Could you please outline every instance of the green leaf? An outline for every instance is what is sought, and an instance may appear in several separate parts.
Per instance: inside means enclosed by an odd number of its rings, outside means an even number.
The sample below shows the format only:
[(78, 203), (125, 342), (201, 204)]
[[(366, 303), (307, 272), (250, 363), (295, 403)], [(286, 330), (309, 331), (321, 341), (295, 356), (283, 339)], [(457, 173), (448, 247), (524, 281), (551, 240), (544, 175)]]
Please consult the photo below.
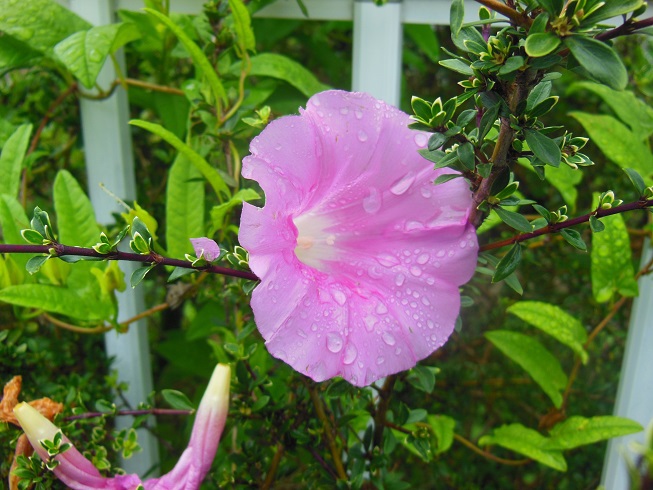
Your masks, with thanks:
[(187, 253), (193, 253), (193, 248), (189, 239), (204, 236), (205, 231), (204, 227), (205, 191), (199, 170), (189, 161), (187, 157), (180, 153), (169, 170), (166, 193), (166, 247), (169, 257), (182, 257)]
[(479, 445), (483, 446), (493, 444), (509, 449), (559, 471), (566, 471), (567, 467), (566, 461), (560, 451), (552, 450), (547, 448), (548, 439), (537, 431), (526, 427), (520, 424), (511, 424), (502, 426), (494, 430), (492, 435), (483, 436), (479, 441)]
[(533, 228), (530, 222), (522, 215), (518, 213), (506, 210), (498, 206), (493, 209), (497, 214), (502, 221), (511, 227), (519, 231), (526, 233), (533, 231)]
[(547, 113), (556, 105), (558, 101), (558, 96), (549, 97), (540, 102), (534, 107), (529, 111), (529, 117), (539, 117)]
[(226, 104), (228, 100), (226, 92), (216, 72), (204, 53), (192, 40), (184, 31), (181, 27), (177, 26), (172, 20), (163, 14), (153, 9), (147, 8), (144, 11), (155, 17), (170, 29), (187, 50), (195, 66), (205, 77), (213, 94), (216, 104)]
[[(30, 221), (26, 215), (24, 210), (16, 198), (0, 194), (0, 224), (2, 231), (3, 242), (7, 244), (24, 244), (21, 230), (30, 228)], [(20, 268), (24, 268), (26, 263), (31, 256), (28, 254), (16, 254), (12, 257)]]
[(616, 90), (622, 90), (626, 87), (628, 80), (627, 72), (620, 58), (612, 48), (603, 42), (581, 35), (572, 35), (565, 38), (563, 42), (578, 62), (595, 80)]
[(440, 57), (440, 44), (437, 36), (432, 26), (424, 24), (404, 24), (404, 32), (430, 60), (432, 63), (437, 63)]
[(65, 244), (86, 247), (90, 247), (96, 243), (100, 234), (100, 230), (96, 222), (93, 206), (81, 187), (70, 173), (65, 170), (60, 170), (56, 176), (53, 188), (53, 195), (60, 241)]
[(481, 119), (479, 126), (479, 134), (478, 141), (482, 142), (485, 137), (488, 133), (494, 124), (498, 117), (500, 108), (500, 103), (496, 103), (490, 107), (485, 110)]
[(557, 450), (569, 450), (580, 446), (589, 444), (642, 431), (643, 427), (638, 422), (625, 418), (614, 416), (597, 416), (589, 418), (578, 416), (571, 416), (563, 422), (556, 424), (550, 432), (550, 439), (546, 444), (546, 449)]
[(545, 163), (554, 167), (558, 167), (560, 165), (561, 157), (561, 151), (558, 145), (554, 141), (543, 134), (539, 131), (531, 129), (524, 129), (524, 136), (531, 150), (538, 159)]
[(442, 66), (448, 69), (462, 74), (468, 76), (472, 76), (474, 72), (473, 71), (469, 64), (459, 60), (455, 59), (448, 59), (446, 60), (442, 60), (437, 62)]
[(639, 7), (643, 3), (642, 0), (610, 0), (604, 2), (604, 4), (599, 8), (586, 17), (582, 19), (581, 26), (592, 25), (604, 20), (613, 18), (632, 11)]
[(196, 409), (195, 405), (191, 402), (185, 394), (179, 391), (171, 389), (161, 389), (161, 395), (168, 405), (174, 409), (179, 410), (194, 410)]
[(69, 10), (52, 0), (34, 0), (26, 1), (0, 0), (0, 31), (20, 41), (34, 50), (51, 56), (53, 47), (60, 41), (76, 32), (89, 29), (91, 25)]
[(513, 72), (518, 70), (524, 66), (525, 62), (524, 58), (520, 56), (510, 56), (506, 61), (503, 66), (499, 70), (499, 75), (505, 75)]
[(239, 46), (242, 52), (248, 51), (255, 51), (255, 40), (254, 33), (251, 26), (251, 20), (249, 12), (241, 0), (229, 0), (229, 6), (232, 13), (238, 46)]
[(639, 173), (635, 170), (630, 168), (624, 168), (623, 170), (627, 175), (633, 185), (638, 192), (640, 197), (643, 195), (647, 187), (643, 179)]
[(447, 182), (456, 178), (463, 177), (459, 174), (458, 173), (454, 174), (449, 174), (441, 175), (435, 179), (434, 184), (434, 185), (438, 185), (443, 184)]
[(563, 229), (559, 232), (567, 242), (576, 248), (582, 251), (587, 251), (587, 246), (578, 231), (571, 229)]
[(435, 378), (436, 368), (418, 365), (411, 369), (407, 380), (415, 387), (427, 393), (432, 393), (435, 386)]
[(457, 147), (456, 151), (458, 158), (462, 163), (466, 169), (474, 171), (475, 165), (475, 159), (474, 148), (471, 142), (466, 142)]
[(525, 49), (527, 54), (532, 57), (542, 57), (552, 52), (561, 44), (561, 39), (551, 32), (544, 32), (540, 33), (529, 34), (525, 42)]
[(518, 364), (525, 370), (550, 398), (556, 408), (560, 408), (563, 401), (561, 391), (566, 387), (567, 378), (557, 358), (550, 353), (540, 342), (529, 336), (516, 332), (501, 330), (496, 330), (485, 333), (486, 338), (508, 357)]
[(515, 243), (504, 257), (499, 262), (496, 267), (492, 280), (493, 283), (499, 282), (514, 272), (517, 268), (522, 258), (521, 247), (521, 243)]
[(102, 301), (90, 294), (81, 294), (76, 290), (69, 288), (43, 284), (23, 284), (9, 287), (0, 291), (0, 301), (20, 306), (44, 310), (80, 320), (91, 321), (103, 321), (112, 318), (114, 311), (113, 305), (109, 302)]
[(130, 278), (130, 283), (132, 288), (135, 288), (156, 265), (157, 264), (149, 264), (151, 265), (146, 265), (139, 268), (133, 271)]
[(571, 112), (570, 115), (580, 122), (594, 144), (598, 146), (608, 159), (622, 168), (632, 168), (646, 178), (650, 177), (653, 173), (653, 154), (646, 144), (634, 133), (612, 116), (604, 115), (597, 115), (580, 112)]
[(211, 185), (220, 200), (225, 195), (228, 199), (232, 194), (223, 179), (214, 167), (213, 167), (200, 155), (171, 132), (157, 124), (139, 120), (131, 120), (129, 124), (145, 129), (159, 136), (187, 158), (197, 169)]
[(595, 215), (591, 215), (589, 221), (590, 227), (593, 233), (599, 233), (605, 230), (605, 226)]
[(88, 30), (77, 32), (58, 43), (54, 48), (55, 55), (78, 80), (87, 88), (93, 88), (99, 73), (104, 64), (107, 57), (128, 42), (140, 37), (140, 33), (134, 23), (118, 23), (94, 27)]
[(616, 292), (624, 296), (633, 297), (638, 295), (638, 288), (633, 267), (629, 236), (622, 216), (618, 214), (601, 218), (605, 228), (604, 232), (592, 235), (591, 266), (592, 292), (597, 302), (608, 302)]
[[(250, 59), (251, 63), (251, 68), (249, 74), (252, 76), (264, 76), (284, 80), (298, 90), (307, 97), (310, 97), (316, 93), (323, 91), (330, 87), (321, 83), (317, 79), (311, 72), (298, 63), (282, 55), (273, 53), (264, 53), (254, 56)], [(229, 72), (235, 75), (240, 74), (241, 68), (241, 62), (232, 65)]]
[(468, 26), (461, 28), (457, 35), (452, 35), (452, 40), (459, 49), (466, 52), (470, 52), (472, 50), (467, 46), (470, 45), (477, 47), (486, 46), (487, 43), (479, 31), (473, 27)]
[(0, 154), (0, 194), (4, 194), (16, 198), (18, 197), (21, 175), (25, 156), (30, 140), (32, 129), (32, 124), (23, 124), (16, 129), (6, 141)]
[(452, 0), (450, 8), (450, 26), (452, 38), (458, 35), (461, 30), (464, 19), (464, 0)]
[(653, 132), (653, 109), (644, 101), (635, 96), (634, 92), (628, 91), (617, 91), (603, 85), (591, 82), (578, 82), (571, 85), (567, 91), (567, 95), (573, 94), (583, 90), (588, 90), (599, 96), (610, 108), (614, 113), (625, 125), (629, 126), (639, 140), (643, 140), (649, 137)]
[(436, 440), (437, 444), (433, 445), (435, 448), (435, 454), (441, 454), (449, 450), (453, 442), (454, 434), (455, 420), (449, 416), (441, 415), (427, 415), (427, 421), (431, 428)]
[(234, 207), (240, 204), (262, 198), (257, 192), (249, 188), (239, 190), (228, 202), (213, 207), (210, 212), (212, 224), (216, 230), (221, 228), (223, 225), (224, 216)]
[(544, 100), (550, 96), (552, 84), (550, 81), (543, 81), (536, 85), (530, 93), (527, 98), (527, 102), (526, 111), (528, 112), (534, 107)]
[(508, 312), (551, 336), (563, 344), (571, 348), (581, 359), (584, 364), (588, 361), (588, 355), (583, 346), (587, 340), (587, 333), (581, 322), (558, 307), (554, 305), (542, 302), (532, 301), (520, 301), (507, 308)]
[(28, 67), (37, 59), (41, 57), (40, 53), (32, 49), (26, 44), (8, 35), (4, 35), (0, 37), (0, 75), (7, 71), (17, 68)]
[(49, 255), (38, 255), (30, 258), (27, 262), (25, 268), (29, 274), (34, 274), (39, 271), (45, 262), (51, 258)]

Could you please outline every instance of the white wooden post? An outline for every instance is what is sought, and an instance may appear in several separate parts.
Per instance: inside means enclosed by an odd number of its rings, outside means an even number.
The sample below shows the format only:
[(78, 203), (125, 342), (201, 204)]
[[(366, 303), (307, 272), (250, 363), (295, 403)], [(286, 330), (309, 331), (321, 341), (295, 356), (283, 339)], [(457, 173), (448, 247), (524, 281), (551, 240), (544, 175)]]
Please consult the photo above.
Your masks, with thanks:
[[(98, 187), (101, 182), (115, 194), (124, 199), (136, 198), (131, 136), (128, 124), (129, 114), (127, 95), (120, 86), (111, 98), (100, 101), (81, 99), (80, 103), (89, 192), (99, 223), (113, 223), (112, 212), (121, 211), (116, 201)], [(112, 367), (118, 371), (118, 379), (129, 384), (125, 397), (134, 408), (141, 402), (145, 402), (152, 390), (152, 376), (146, 325), (142, 320), (131, 325), (128, 334), (117, 334), (114, 330), (104, 335), (107, 355), (114, 358)], [(140, 428), (138, 435), (143, 450), (129, 459), (121, 461), (121, 466), (129, 473), (143, 473), (159, 465), (157, 441), (150, 432)], [(101, 25), (115, 22), (113, 1), (108, 0), (70, 0), (70, 9), (94, 25)], [(127, 285), (127, 291), (118, 294), (119, 321), (125, 320), (145, 310), (141, 288), (132, 289)], [(98, 79), (98, 85), (107, 89), (117, 77), (112, 63), (108, 59)], [(117, 428), (125, 428), (131, 425), (131, 417), (118, 417), (115, 423)], [(132, 263), (120, 263), (129, 284), (129, 278), (135, 267)], [(116, 55), (124, 66), (124, 60), (121, 52)], [(154, 425), (154, 417), (147, 422)], [(122, 400), (116, 399), (116, 404), (120, 405)]]
[(352, 90), (367, 92), (391, 105), (398, 106), (400, 101), (403, 34), (402, 17), (402, 0), (393, 0), (381, 7), (377, 6), (370, 0), (355, 0), (354, 5), (353, 68)]
[[(639, 296), (634, 300), (615, 406), (614, 414), (636, 420), (646, 428), (653, 420), (653, 327), (653, 277), (645, 275), (638, 280)], [(627, 447), (631, 442), (636, 441), (643, 444), (645, 440), (645, 433), (640, 433), (609, 440), (601, 483), (608, 490), (619, 490), (629, 488), (629, 477), (627, 472), (626, 457), (635, 463), (636, 455)], [(647, 240), (641, 262), (642, 267), (653, 257), (653, 250)]]

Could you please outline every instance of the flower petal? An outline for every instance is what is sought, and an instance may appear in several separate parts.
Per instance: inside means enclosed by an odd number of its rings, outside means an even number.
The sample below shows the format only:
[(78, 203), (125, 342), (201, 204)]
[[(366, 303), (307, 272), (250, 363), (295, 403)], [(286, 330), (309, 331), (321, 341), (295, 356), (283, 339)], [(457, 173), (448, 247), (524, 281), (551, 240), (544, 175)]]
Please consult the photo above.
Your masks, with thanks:
[(198, 238), (191, 238), (190, 241), (194, 249), (195, 253), (198, 258), (202, 257), (209, 262), (213, 261), (219, 257), (221, 253), (221, 250), (219, 246), (214, 240), (204, 237)]
[[(409, 116), (365, 94), (330, 91), (312, 96), (301, 116), (276, 120), (273, 132), (263, 131), (243, 169), (244, 176), (258, 179), (266, 194), (265, 208), (244, 207), (241, 222), (240, 242), (250, 252), (250, 267), (262, 281), (253, 292), (251, 303), (257, 324), (271, 354), (291, 364), (294, 368), (318, 381), (338, 375), (361, 387), (379, 378), (411, 367), (443, 344), (452, 332), (460, 307), (459, 286), (469, 280), (474, 271), (478, 251), (475, 230), (468, 220), (472, 202), (467, 182), (459, 178), (434, 187), (432, 181), (449, 170), (434, 170), (416, 151), (427, 144), (426, 134), (408, 130)], [(288, 151), (281, 160), (274, 145), (296, 146), (303, 159)], [(315, 158), (307, 158), (313, 145)], [(302, 127), (300, 137), (292, 131)]]

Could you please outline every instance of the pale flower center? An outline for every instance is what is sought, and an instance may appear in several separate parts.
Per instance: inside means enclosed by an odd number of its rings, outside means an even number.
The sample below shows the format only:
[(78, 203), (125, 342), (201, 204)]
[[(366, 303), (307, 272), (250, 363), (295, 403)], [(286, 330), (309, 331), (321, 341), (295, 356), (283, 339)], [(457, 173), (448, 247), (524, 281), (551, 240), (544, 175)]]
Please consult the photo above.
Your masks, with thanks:
[(325, 260), (334, 260), (337, 256), (337, 243), (338, 239), (337, 235), (331, 232), (327, 231), (333, 224), (323, 216), (318, 216), (309, 213), (292, 219), (298, 231), (297, 242), (295, 249), (295, 254), (300, 261), (306, 265), (322, 271), (326, 270)]

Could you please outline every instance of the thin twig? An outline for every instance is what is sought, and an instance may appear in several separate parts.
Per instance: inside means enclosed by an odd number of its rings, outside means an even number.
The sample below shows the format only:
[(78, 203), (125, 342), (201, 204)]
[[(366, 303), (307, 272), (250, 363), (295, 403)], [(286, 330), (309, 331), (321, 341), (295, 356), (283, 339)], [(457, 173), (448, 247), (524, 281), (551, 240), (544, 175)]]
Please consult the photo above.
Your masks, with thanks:
[(39, 253), (50, 254), (57, 257), (68, 256), (88, 257), (109, 260), (120, 260), (150, 264), (178, 267), (251, 280), (258, 280), (257, 276), (251, 272), (232, 269), (215, 265), (210, 265), (198, 267), (194, 266), (189, 261), (164, 257), (153, 252), (146, 255), (119, 251), (115, 251), (108, 254), (101, 254), (91, 248), (76, 247), (56, 243), (49, 245), (30, 245), (0, 244), (0, 253)]
[(261, 489), (266, 490), (270, 489), (274, 481), (278, 468), (283, 456), (284, 452), (284, 446), (280, 444), (277, 447), (269, 468), (265, 479), (261, 486)]
[(527, 15), (519, 12), (498, 0), (476, 0), (477, 2), (494, 11), (508, 18), (516, 25), (526, 28), (530, 28), (532, 21)]
[(585, 222), (589, 221), (592, 216), (600, 218), (639, 209), (644, 209), (653, 206), (653, 199), (643, 200), (628, 203), (608, 209), (600, 209), (572, 219), (563, 222), (552, 224), (529, 233), (519, 234), (507, 239), (483, 245), (480, 247), (480, 251), (485, 251), (500, 248), (541, 236), (554, 233), (566, 228), (572, 227)]
[(132, 410), (121, 410), (114, 412), (90, 412), (69, 416), (63, 419), (67, 421), (85, 419), (106, 416), (131, 416), (154, 415), (192, 415), (196, 410), (162, 409), (153, 408), (154, 409)]
[(486, 451), (481, 449), (474, 444), (470, 441), (463, 437), (459, 435), (454, 433), (453, 435), (454, 439), (462, 444), (477, 454), (478, 454), (485, 458), (505, 465), (514, 466), (521, 466), (529, 463), (532, 461), (529, 459), (511, 460), (498, 457)]

